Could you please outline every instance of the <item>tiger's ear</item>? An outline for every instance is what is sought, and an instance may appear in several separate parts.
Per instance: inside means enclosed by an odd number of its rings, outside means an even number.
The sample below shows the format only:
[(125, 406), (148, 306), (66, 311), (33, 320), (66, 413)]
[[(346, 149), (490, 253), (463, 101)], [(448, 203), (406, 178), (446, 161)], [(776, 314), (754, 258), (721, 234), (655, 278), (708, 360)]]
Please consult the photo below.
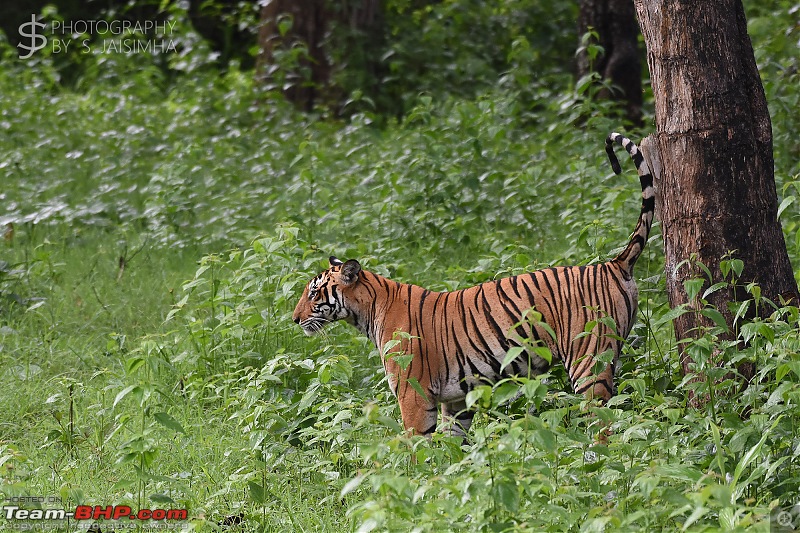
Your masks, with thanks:
[(358, 279), (358, 275), (362, 270), (360, 263), (356, 260), (350, 259), (343, 264), (340, 273), (340, 281), (343, 285), (348, 286), (354, 284)]
[(329, 264), (331, 267), (336, 266), (340, 266), (344, 263), (340, 260), (334, 256), (330, 256), (329, 259)]

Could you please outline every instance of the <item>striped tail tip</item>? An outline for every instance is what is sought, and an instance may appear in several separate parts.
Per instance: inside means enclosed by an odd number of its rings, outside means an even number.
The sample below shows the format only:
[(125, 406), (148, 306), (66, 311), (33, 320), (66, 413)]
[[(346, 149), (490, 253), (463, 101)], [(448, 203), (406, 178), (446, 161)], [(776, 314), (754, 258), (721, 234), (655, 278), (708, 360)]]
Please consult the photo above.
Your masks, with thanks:
[(619, 144), (627, 151), (635, 165), (639, 177), (642, 193), (642, 203), (640, 215), (635, 229), (625, 249), (614, 260), (622, 263), (626, 272), (632, 277), (634, 265), (645, 246), (648, 238), (654, 214), (655, 202), (655, 191), (653, 185), (653, 178), (642, 153), (633, 141), (617, 133), (611, 133), (606, 140), (606, 151), (615, 173), (619, 174), (621, 170), (619, 163), (614, 153), (614, 144)]
[(621, 167), (617, 157), (616, 156), (614, 150), (614, 145), (622, 136), (617, 133), (613, 132), (608, 135), (606, 142), (606, 152), (612, 168), (615, 174), (621, 174)]

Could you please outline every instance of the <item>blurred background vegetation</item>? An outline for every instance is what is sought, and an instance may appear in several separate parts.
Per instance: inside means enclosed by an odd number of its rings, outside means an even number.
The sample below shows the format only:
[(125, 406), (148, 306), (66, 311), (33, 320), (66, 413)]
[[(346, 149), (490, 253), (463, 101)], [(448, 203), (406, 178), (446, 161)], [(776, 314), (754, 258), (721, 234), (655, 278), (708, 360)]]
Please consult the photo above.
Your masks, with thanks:
[[(183, 20), (179, 31), (169, 36), (177, 42), (181, 56), (192, 55), (196, 63), (223, 72), (233, 69), (252, 70), (257, 64), (268, 89), (279, 89), (306, 111), (323, 108), (337, 117), (363, 111), (398, 117), (409, 111), (419, 93), (473, 97), (496, 85), (499, 79), (511, 86), (547, 85), (544, 81), (577, 72), (574, 57), (579, 44), (577, 18), (579, 6), (571, 2), (555, 4), (526, 0), (504, 2), (391, 0), (334, 1), (314, 0), (256, 2), (195, 0), (175, 3), (150, 1), (45, 2), (40, 0), (29, 3), (5, 3), (0, 9), (0, 26), (13, 46), (20, 42), (19, 25), (29, 21), (31, 13), (45, 13), (44, 20), (91, 20), (115, 18), (136, 21), (163, 21), (176, 18)], [(86, 75), (91, 62), (76, 48), (55, 58), (60, 82), (66, 87), (75, 87)], [(185, 70), (191, 65), (163, 56), (156, 63), (168, 77)], [(132, 37), (142, 39), (153, 37), (139, 34)], [(629, 22), (634, 22), (631, 10)]]

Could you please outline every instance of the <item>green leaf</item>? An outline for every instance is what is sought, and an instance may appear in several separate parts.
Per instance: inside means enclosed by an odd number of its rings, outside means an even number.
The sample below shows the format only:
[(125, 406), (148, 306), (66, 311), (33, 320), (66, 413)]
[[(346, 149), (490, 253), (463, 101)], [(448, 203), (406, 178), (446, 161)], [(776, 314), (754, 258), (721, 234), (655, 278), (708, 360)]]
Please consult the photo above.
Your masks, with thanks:
[(116, 396), (112, 406), (116, 407), (115, 406), (130, 393), (134, 390), (140, 388), (136, 385), (130, 385), (119, 392)]
[(184, 434), (186, 433), (182, 425), (166, 412), (160, 412), (153, 414), (154, 418), (158, 423), (167, 428), (180, 433)]
[(596, 73), (590, 72), (579, 79), (576, 83), (575, 89), (576, 93), (581, 94), (585, 93), (586, 91), (596, 79)]
[(481, 385), (468, 392), (465, 401), (467, 408), (471, 408), (477, 404), (478, 404), (482, 407), (486, 407), (490, 405), (492, 390), (488, 385)]
[(413, 354), (404, 354), (400, 352), (395, 352), (397, 353), (389, 354), (389, 358), (394, 362), (397, 363), (402, 370), (406, 370), (412, 362), (413, 358)]
[(780, 219), (781, 215), (786, 208), (792, 204), (796, 200), (795, 196), (789, 196), (784, 199), (779, 206), (777, 213), (777, 218)]
[(675, 319), (690, 311), (685, 303), (680, 305), (671, 309), (656, 319), (653, 324), (655, 328), (656, 328), (674, 320)]
[(519, 392), (520, 387), (515, 383), (509, 380), (505, 380), (500, 383), (494, 388), (492, 396), (493, 403), (496, 407), (504, 404), (508, 401), (516, 396)]
[(320, 382), (318, 380), (314, 380), (303, 395), (297, 407), (298, 413), (303, 411), (309, 407), (316, 399), (319, 393)]
[(703, 292), (702, 298), (705, 299), (710, 295), (718, 291), (727, 287), (729, 283), (725, 282), (719, 282), (712, 285)]
[(754, 338), (759, 337), (763, 338), (773, 344), (775, 337), (775, 332), (769, 324), (758, 321), (750, 322), (742, 325), (740, 331), (740, 337), (746, 342), (751, 342)]
[(517, 346), (509, 348), (501, 364), (501, 372), (510, 364), (515, 360), (525, 351), (524, 348)]
[(280, 16), (277, 24), (279, 33), (281, 37), (285, 37), (293, 26), (293, 20), (291, 16), (284, 15)]
[(525, 381), (523, 387), (523, 392), (527, 400), (536, 402), (537, 407), (543, 401), (548, 391), (547, 386), (542, 383), (539, 378), (535, 379), (530, 379)]
[(547, 332), (553, 341), (557, 341), (557, 337), (555, 332), (550, 325), (544, 322), (539, 322), (535, 324), (537, 327), (542, 329)]
[(249, 481), (248, 483), (248, 487), (251, 499), (256, 503), (260, 504), (265, 502), (267, 492), (265, 488), (255, 482)]
[(693, 279), (688, 279), (683, 282), (685, 292), (689, 301), (693, 301), (697, 299), (701, 289), (705, 282), (705, 280), (701, 278), (691, 278)]
[[(771, 431), (775, 428), (783, 417), (781, 413), (773, 423), (769, 429), (765, 431), (759, 442), (750, 449), (736, 466), (733, 473), (733, 478), (730, 485), (734, 495), (736, 494), (736, 486), (744, 470), (757, 458), (760, 451), (769, 436)], [(732, 500), (734, 500), (734, 496), (732, 496)], [(731, 503), (735, 503), (735, 501), (731, 501)]]
[(771, 343), (774, 343), (775, 339), (775, 332), (773, 328), (768, 323), (760, 322), (758, 328), (759, 334)]
[(556, 435), (551, 431), (547, 429), (538, 429), (533, 432), (534, 442), (542, 449), (549, 452), (553, 452), (557, 451), (557, 444)]
[(331, 371), (330, 367), (326, 364), (325, 364), (320, 367), (318, 374), (318, 379), (321, 384), (326, 384), (330, 382), (331, 376)]
[(344, 498), (348, 494), (352, 492), (366, 479), (366, 475), (359, 475), (354, 478), (350, 479), (344, 486), (341, 490), (340, 494), (340, 498)]
[(728, 330), (727, 322), (722, 314), (716, 309), (712, 307), (706, 307), (700, 311), (700, 314), (706, 317), (711, 319), (715, 324), (726, 331)]
[(638, 394), (641, 400), (646, 398), (646, 388), (645, 379), (635, 378), (623, 381), (620, 385), (619, 389), (624, 390), (625, 386), (628, 385), (632, 387)]
[(503, 506), (510, 512), (515, 513), (519, 507), (519, 492), (516, 483), (512, 480), (503, 479), (494, 482), (491, 489), (491, 494), (494, 500)]
[(717, 464), (721, 475), (723, 476), (727, 473), (726, 464), (726, 457), (723, 451), (719, 427), (711, 420), (710, 425), (712, 431), (712, 435), (715, 449)]
[(691, 483), (695, 483), (700, 480), (703, 475), (703, 473), (695, 467), (687, 465), (669, 464), (664, 464), (656, 467), (654, 473), (665, 477), (669, 477), (681, 481), (685, 481)]
[(800, 379), (800, 361), (789, 361), (779, 365), (776, 370), (776, 381), (780, 381), (791, 371)]
[(30, 306), (25, 310), (25, 312), (29, 312), (34, 310), (42, 306), (46, 303), (46, 300), (42, 299)]
[(737, 277), (737, 278), (741, 276), (743, 271), (744, 266), (744, 262), (740, 259), (732, 259), (731, 262), (731, 266), (733, 270)]
[(384, 344), (382, 353), (385, 355), (392, 353), (392, 349), (399, 345), (402, 341), (402, 339), (392, 338)]
[(154, 493), (149, 496), (150, 501), (158, 503), (166, 503), (173, 504), (176, 502), (172, 498), (165, 494), (161, 493)]
[(687, 517), (683, 524), (681, 531), (685, 531), (689, 530), (690, 526), (692, 525), (705, 515), (708, 514), (711, 510), (701, 505), (701, 506), (696, 507), (689, 517)]
[[(733, 321), (734, 324), (737, 324), (740, 318), (743, 318), (746, 314), (751, 304), (752, 300), (746, 300), (740, 303), (733, 302), (729, 302), (729, 310), (734, 314)], [(735, 313), (733, 308), (736, 308)]]
[(135, 373), (139, 368), (145, 364), (145, 359), (142, 357), (132, 357), (125, 360), (125, 367), (126, 373), (130, 375)]
[(412, 388), (415, 391), (427, 402), (429, 401), (427, 395), (420, 384), (416, 378), (411, 377), (407, 379), (407, 382)]

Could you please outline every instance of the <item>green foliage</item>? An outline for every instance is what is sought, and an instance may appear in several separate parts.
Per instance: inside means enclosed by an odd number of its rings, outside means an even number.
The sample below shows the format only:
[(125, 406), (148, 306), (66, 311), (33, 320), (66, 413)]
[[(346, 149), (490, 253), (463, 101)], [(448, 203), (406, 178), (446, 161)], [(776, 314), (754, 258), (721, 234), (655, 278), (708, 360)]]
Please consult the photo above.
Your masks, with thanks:
[[(242, 531), (308, 530), (453, 531), (767, 530), (770, 510), (795, 503), (799, 489), (800, 311), (763, 298), (757, 287), (740, 279), (743, 265), (731, 256), (720, 265), (725, 279), (710, 284), (702, 267), (687, 285), (694, 303), (671, 311), (666, 304), (657, 230), (639, 263), (640, 317), (620, 359), (617, 396), (602, 408), (571, 394), (563, 368), (555, 363), (549, 375), (509, 380), (473, 390), (467, 401), (477, 412), (466, 445), (440, 431), (431, 441), (403, 436), (396, 404), (383, 377), (379, 351), (345, 325), (332, 326), (320, 337), (305, 337), (290, 316), (304, 283), (327, 264), (327, 255), (359, 259), (369, 270), (443, 291), (554, 264), (582, 264), (611, 257), (625, 244), (638, 212), (637, 185), (631, 165), (623, 178), (609, 172), (602, 145), (607, 132), (618, 127), (611, 105), (591, 101), (597, 80), (572, 81), (565, 67), (578, 38), (562, 31), (574, 7), (525, 1), (496, 4), (448, 1), (425, 7), (415, 2), (386, 3), (395, 29), (385, 90), (400, 102), (395, 121), (353, 77), (349, 121), (323, 121), (297, 112), (234, 65), (220, 74), (207, 47), (185, 26), (183, 53), (164, 65), (140, 56), (83, 57), (73, 85), (62, 83), (59, 59), (45, 56), (24, 63), (7, 44), (0, 45), (0, 168), (3, 238), (0, 247), (0, 386), (4, 417), (0, 424), (0, 492), (5, 495), (58, 494), (66, 504), (186, 507), (194, 529), (212, 531), (228, 518), (243, 517)], [(750, 26), (773, 116), (780, 208), (791, 259), (800, 262), (797, 144), (796, 28), (787, 9), (755, 7)], [(683, 313), (697, 313), (709, 323), (688, 346), (697, 374), (682, 378), (670, 321)], [(732, 284), (742, 288), (747, 299), (721, 311), (706, 304), (709, 295)], [(743, 392), (738, 389), (737, 368), (743, 361), (756, 363), (757, 376)], [(734, 317), (733, 340), (726, 340), (722, 311)], [(745, 320), (756, 307), (769, 310), (761, 320)], [(691, 397), (709, 398), (701, 409), (688, 405)], [(593, 439), (608, 424), (608, 442)]]

